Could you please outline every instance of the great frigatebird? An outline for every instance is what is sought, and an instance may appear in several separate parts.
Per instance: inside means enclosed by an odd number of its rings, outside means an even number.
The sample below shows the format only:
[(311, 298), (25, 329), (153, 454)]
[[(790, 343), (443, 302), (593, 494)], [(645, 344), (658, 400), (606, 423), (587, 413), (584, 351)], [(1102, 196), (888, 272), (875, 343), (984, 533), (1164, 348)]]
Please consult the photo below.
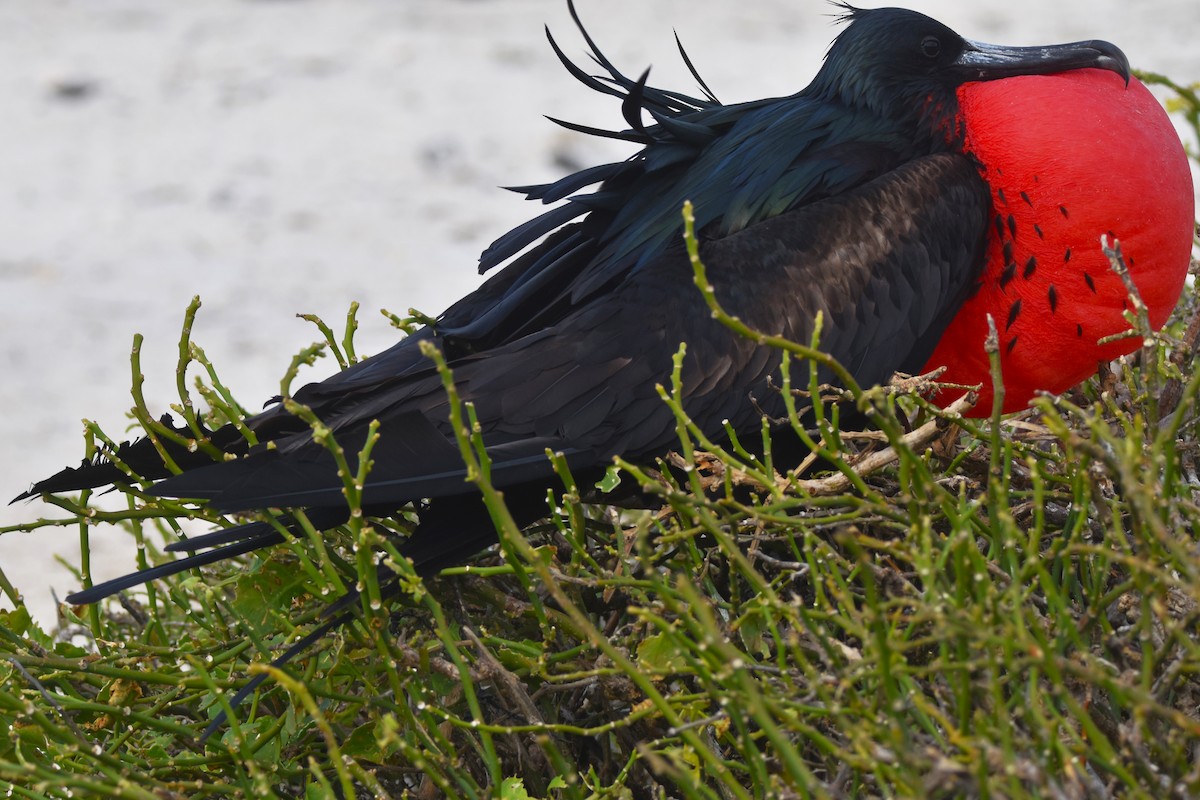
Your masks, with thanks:
[[(675, 443), (675, 419), (654, 388), (668, 377), (674, 352), (686, 341), (682, 401), (692, 420), (716, 439), (726, 428), (756, 434), (764, 413), (779, 418), (781, 400), (770, 384), (781, 357), (717, 324), (696, 289), (681, 237), (681, 205), (693, 203), (701, 252), (722, 304), (753, 328), (807, 342), (819, 312), (823, 318), (821, 345), (867, 386), (923, 367), (965, 301), (1001, 294), (987, 308), (1007, 330), (1019, 321), (1060, 317), (1068, 299), (1092, 288), (1100, 273), (1075, 276), (1082, 287), (1037, 283), (1043, 312), (1007, 292), (1035, 275), (1054, 276), (1071, 257), (1009, 268), (1029, 251), (1069, 252), (1066, 233), (1008, 205), (1053, 203), (1057, 165), (1024, 150), (1015, 156), (989, 139), (990, 129), (1023, 128), (1019, 113), (994, 105), (985, 86), (1018, 85), (1019, 77), (1082, 70), (1105, 103), (1139, 88), (1120, 49), (1102, 40), (1021, 49), (970, 42), (933, 19), (902, 9), (861, 10), (845, 6), (845, 25), (812, 83), (795, 95), (724, 106), (704, 87), (703, 98), (657, 88), (619, 73), (579, 26), (605, 76), (590, 77), (551, 43), (566, 68), (588, 87), (620, 98), (628, 129), (612, 132), (565, 124), (586, 133), (614, 137), (642, 147), (633, 157), (519, 191), (554, 208), (497, 239), (481, 256), (480, 270), (503, 269), (429, 325), (378, 355), (295, 393), (334, 433), (348, 455), (358, 451), (373, 420), (382, 431), (362, 500), (366, 513), (384, 516), (415, 503), (421, 522), (403, 550), (425, 574), (493, 543), (496, 535), (459, 458), (441, 382), (418, 344), (434, 343), (452, 366), (460, 395), (473, 403), (492, 465), (491, 478), (528, 522), (545, 513), (545, 489), (555, 481), (546, 450), (561, 452), (576, 471), (602, 470), (617, 454), (634, 461), (659, 456)], [(309, 424), (276, 406), (243, 422), (260, 443), (252, 447), (233, 425), (207, 435), (230, 459), (217, 463), (190, 447), (171, 452), (183, 474), (172, 476), (147, 441), (122, 446), (115, 455), (163, 496), (202, 499), (219, 512), (302, 507), (316, 525), (333, 526), (347, 518), (341, 483), (327, 448), (313, 442)], [(193, 555), (70, 595), (70, 602), (89, 603), (136, 584), (278, 543), (283, 536), (267, 523), (253, 523), (181, 541), (168, 549)], [(1186, 270), (1192, 197), (1180, 190), (1178, 140), (1162, 167), (1173, 176), (1164, 204), (1187, 209), (1182, 232), (1175, 213), (1166, 224), (1169, 251), (1148, 251), (1138, 262), (1170, 276), (1157, 306), (1173, 305)], [(127, 479), (115, 465), (100, 460), (38, 482), (21, 497), (100, 486)], [(1067, 131), (1040, 129), (1040, 136), (1068, 159), (1130, 167), (1110, 154), (1062, 141)], [(1096, 357), (1083, 334), (1069, 337), (1079, 348), (1055, 353), (1054, 363), (1092, 371)], [(1116, 126), (1171, 130), (1159, 115)], [(1065, 219), (1076, 210), (1060, 203), (1048, 207)], [(1082, 232), (1092, 241), (1110, 226)], [(1031, 388), (1063, 388), (1034, 380)]]

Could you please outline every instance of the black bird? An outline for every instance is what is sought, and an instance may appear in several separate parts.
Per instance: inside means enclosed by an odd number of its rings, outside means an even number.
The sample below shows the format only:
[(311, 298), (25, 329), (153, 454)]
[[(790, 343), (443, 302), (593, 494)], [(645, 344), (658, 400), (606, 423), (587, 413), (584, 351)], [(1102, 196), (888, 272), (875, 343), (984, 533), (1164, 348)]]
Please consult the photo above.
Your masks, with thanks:
[[(381, 435), (363, 497), (364, 512), (383, 516), (414, 503), (421, 522), (402, 550), (423, 574), (457, 562), (495, 541), (496, 534), (460, 459), (440, 378), (418, 344), (434, 343), (452, 367), (461, 397), (474, 403), (492, 465), (491, 477), (525, 524), (545, 514), (546, 489), (556, 481), (545, 450), (560, 451), (578, 473), (604, 470), (616, 454), (634, 460), (661, 456), (676, 442), (674, 417), (654, 388), (668, 379), (679, 343), (687, 342), (682, 401), (697, 426), (721, 440), (724, 422), (751, 439), (765, 413), (781, 416), (781, 399), (768, 383), (779, 367), (780, 353), (736, 336), (713, 319), (693, 280), (682, 237), (681, 206), (693, 202), (701, 254), (722, 305), (755, 329), (807, 342), (817, 313), (823, 314), (822, 347), (847, 366), (860, 385), (883, 383), (896, 371), (918, 371), (983, 269), (993, 213), (991, 194), (973, 158), (965, 153), (955, 89), (964, 82), (1096, 67), (1129, 77), (1128, 61), (1116, 46), (1102, 41), (1013, 49), (968, 41), (932, 18), (908, 10), (843, 8), (845, 25), (812, 83), (795, 95), (722, 106), (699, 78), (703, 98), (659, 89), (619, 73), (589, 37), (571, 6), (571, 13), (605, 76), (590, 77), (549, 41), (566, 68), (587, 87), (620, 98), (627, 129), (614, 132), (562, 125), (641, 146), (629, 160), (588, 168), (550, 184), (518, 188), (530, 199), (561, 204), (497, 239), (481, 256), (480, 271), (504, 268), (430, 324), (389, 349), (294, 395), (333, 430), (352, 462), (371, 421), (379, 420)], [(116, 455), (139, 475), (160, 481), (151, 491), (162, 496), (202, 499), (219, 512), (302, 507), (320, 527), (344, 522), (348, 511), (333, 460), (304, 422), (277, 405), (244, 421), (260, 443), (251, 447), (231, 425), (208, 434), (213, 445), (238, 458), (217, 464), (200, 452), (171, 448), (183, 473), (172, 478), (147, 440), (120, 447)], [(129, 586), (281, 542), (282, 535), (263, 522), (183, 540), (169, 548), (193, 554), (171, 563), (91, 587), (67, 598), (88, 604)], [(39, 481), (23, 497), (123, 482), (126, 474), (102, 459)]]

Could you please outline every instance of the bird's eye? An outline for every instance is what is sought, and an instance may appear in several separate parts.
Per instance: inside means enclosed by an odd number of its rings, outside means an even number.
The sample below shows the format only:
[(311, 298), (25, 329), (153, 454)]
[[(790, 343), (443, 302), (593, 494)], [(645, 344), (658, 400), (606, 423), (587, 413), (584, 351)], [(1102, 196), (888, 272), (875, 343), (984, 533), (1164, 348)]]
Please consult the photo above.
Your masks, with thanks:
[(941, 41), (935, 36), (931, 35), (925, 37), (921, 43), (922, 54), (931, 59), (937, 58), (940, 54), (941, 50)]

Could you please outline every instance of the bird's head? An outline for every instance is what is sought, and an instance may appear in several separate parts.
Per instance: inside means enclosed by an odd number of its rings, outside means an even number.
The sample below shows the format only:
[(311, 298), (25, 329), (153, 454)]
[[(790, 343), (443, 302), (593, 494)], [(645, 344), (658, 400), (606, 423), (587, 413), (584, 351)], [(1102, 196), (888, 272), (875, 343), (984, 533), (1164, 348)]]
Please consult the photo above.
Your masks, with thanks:
[(1095, 40), (1034, 47), (1009, 47), (967, 40), (942, 23), (917, 12), (899, 8), (861, 9), (838, 3), (845, 11), (841, 18), (848, 25), (831, 46), (823, 66), (804, 93), (836, 100), (848, 105), (865, 108), (893, 119), (929, 119), (936, 124), (951, 122), (956, 110), (956, 88), (965, 83), (1023, 75), (1048, 74), (1084, 68), (1097, 68), (1115, 71), (1128, 82), (1131, 68), (1123, 51), (1107, 41)]

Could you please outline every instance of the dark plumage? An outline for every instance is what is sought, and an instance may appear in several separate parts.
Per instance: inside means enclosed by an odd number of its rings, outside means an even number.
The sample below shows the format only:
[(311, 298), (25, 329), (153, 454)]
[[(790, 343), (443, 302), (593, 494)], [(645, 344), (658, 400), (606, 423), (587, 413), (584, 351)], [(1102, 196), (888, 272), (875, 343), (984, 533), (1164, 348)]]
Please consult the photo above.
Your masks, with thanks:
[[(551, 43), (570, 72), (593, 89), (620, 97), (630, 129), (606, 134), (643, 145), (632, 159), (575, 173), (555, 183), (520, 188), (531, 199), (567, 202), (499, 238), (481, 257), (481, 271), (509, 262), (495, 277), (448, 309), (437, 322), (387, 350), (295, 395), (333, 429), (348, 453), (357, 450), (372, 419), (383, 425), (363, 503), (374, 513), (388, 513), (420, 498), (434, 498), (408, 548), (420, 567), (430, 568), (467, 556), (494, 536), (480, 505), (474, 531), (464, 532), (461, 505), (454, 503), (453, 531), (440, 524), (438, 498), (471, 493), (451, 435), (441, 382), (416, 344), (427, 339), (440, 347), (453, 367), (462, 397), (475, 403), (499, 488), (533, 487), (539, 497), (552, 476), (545, 449), (562, 451), (575, 468), (604, 467), (617, 453), (633, 459), (661, 454), (674, 440), (674, 419), (653, 388), (666, 377), (679, 342), (690, 344), (683, 374), (686, 406), (696, 424), (716, 435), (727, 418), (736, 430), (757, 430), (760, 412), (779, 405), (766, 385), (779, 356), (732, 334), (712, 320), (695, 288), (681, 238), (680, 207), (692, 201), (704, 259), (724, 305), (755, 328), (807, 341), (817, 311), (825, 313), (822, 345), (866, 385), (886, 380), (893, 371), (919, 369), (980, 269), (991, 215), (989, 192), (969, 156), (962, 154), (954, 89), (965, 80), (1086, 66), (1128, 70), (1120, 51), (1103, 41), (1014, 51), (970, 43), (933, 19), (901, 9), (846, 9), (846, 26), (811, 85), (795, 95), (729, 106), (647, 86), (623, 76), (583, 33), (606, 77), (589, 77)], [(210, 434), (213, 444), (245, 459), (215, 464), (202, 453), (174, 453), (185, 473), (157, 484), (156, 494), (205, 499), (219, 511), (302, 506), (334, 525), (345, 515), (341, 487), (326, 449), (312, 442), (308, 426), (278, 406), (246, 421), (266, 447), (250, 449), (232, 426)], [(252, 525), (179, 544), (187, 551), (220, 543), (229, 548), (159, 568), (160, 575), (279, 541), (267, 526)], [(99, 486), (123, 479), (122, 472), (104, 462), (62, 471), (21, 496)], [(117, 456), (147, 478), (169, 475), (147, 441), (122, 447)], [(111, 583), (72, 596), (76, 602), (92, 602), (117, 588)], [(591, 195), (575, 192), (599, 182)]]
[[(587, 169), (551, 184), (520, 188), (530, 199), (564, 203), (499, 238), (481, 257), (481, 271), (506, 265), (480, 288), (450, 307), (436, 322), (385, 351), (295, 395), (333, 429), (348, 454), (357, 451), (372, 419), (382, 428), (363, 502), (368, 513), (383, 515), (431, 497), (405, 550), (423, 573), (464, 558), (496, 538), (476, 490), (465, 481), (440, 380), (416, 345), (427, 340), (439, 346), (453, 369), (461, 397), (474, 402), (496, 483), (526, 523), (545, 513), (544, 494), (554, 478), (544, 450), (561, 451), (580, 473), (603, 470), (617, 454), (633, 460), (661, 455), (675, 442), (675, 420), (654, 389), (670, 375), (672, 356), (685, 341), (684, 406), (699, 427), (719, 439), (725, 419), (742, 434), (757, 432), (763, 412), (779, 416), (781, 399), (767, 384), (779, 365), (778, 353), (736, 336), (713, 320), (699, 293), (682, 243), (680, 209), (686, 199), (694, 203), (702, 255), (723, 306), (757, 329), (807, 342), (818, 311), (825, 316), (821, 344), (865, 385), (885, 381), (895, 370), (919, 370), (982, 268), (993, 212), (989, 190), (971, 157), (963, 153), (954, 88), (968, 80), (1096, 66), (1129, 73), (1121, 51), (1102, 41), (1016, 51), (967, 42), (935, 20), (901, 9), (846, 10), (844, 28), (812, 83), (796, 95), (733, 105), (654, 88), (621, 74), (583, 33), (605, 77), (589, 77), (551, 43), (570, 72), (591, 88), (621, 98), (627, 131), (584, 131), (621, 138), (643, 148), (629, 160)], [(325, 527), (346, 519), (341, 486), (326, 448), (312, 442), (309, 426), (278, 406), (245, 421), (264, 445), (249, 449), (232, 427), (210, 433), (213, 444), (242, 458), (215, 465), (202, 453), (174, 452), (184, 474), (171, 478), (146, 442), (123, 446), (117, 456), (147, 478), (167, 478), (153, 488), (159, 495), (204, 499), (221, 512), (299, 506)], [(199, 552), (171, 564), (76, 593), (72, 602), (91, 602), (131, 585), (278, 542), (281, 534), (261, 522), (180, 542), (170, 549)], [(33, 486), (24, 496), (103, 485), (123, 478), (117, 468), (103, 462), (65, 471)]]

